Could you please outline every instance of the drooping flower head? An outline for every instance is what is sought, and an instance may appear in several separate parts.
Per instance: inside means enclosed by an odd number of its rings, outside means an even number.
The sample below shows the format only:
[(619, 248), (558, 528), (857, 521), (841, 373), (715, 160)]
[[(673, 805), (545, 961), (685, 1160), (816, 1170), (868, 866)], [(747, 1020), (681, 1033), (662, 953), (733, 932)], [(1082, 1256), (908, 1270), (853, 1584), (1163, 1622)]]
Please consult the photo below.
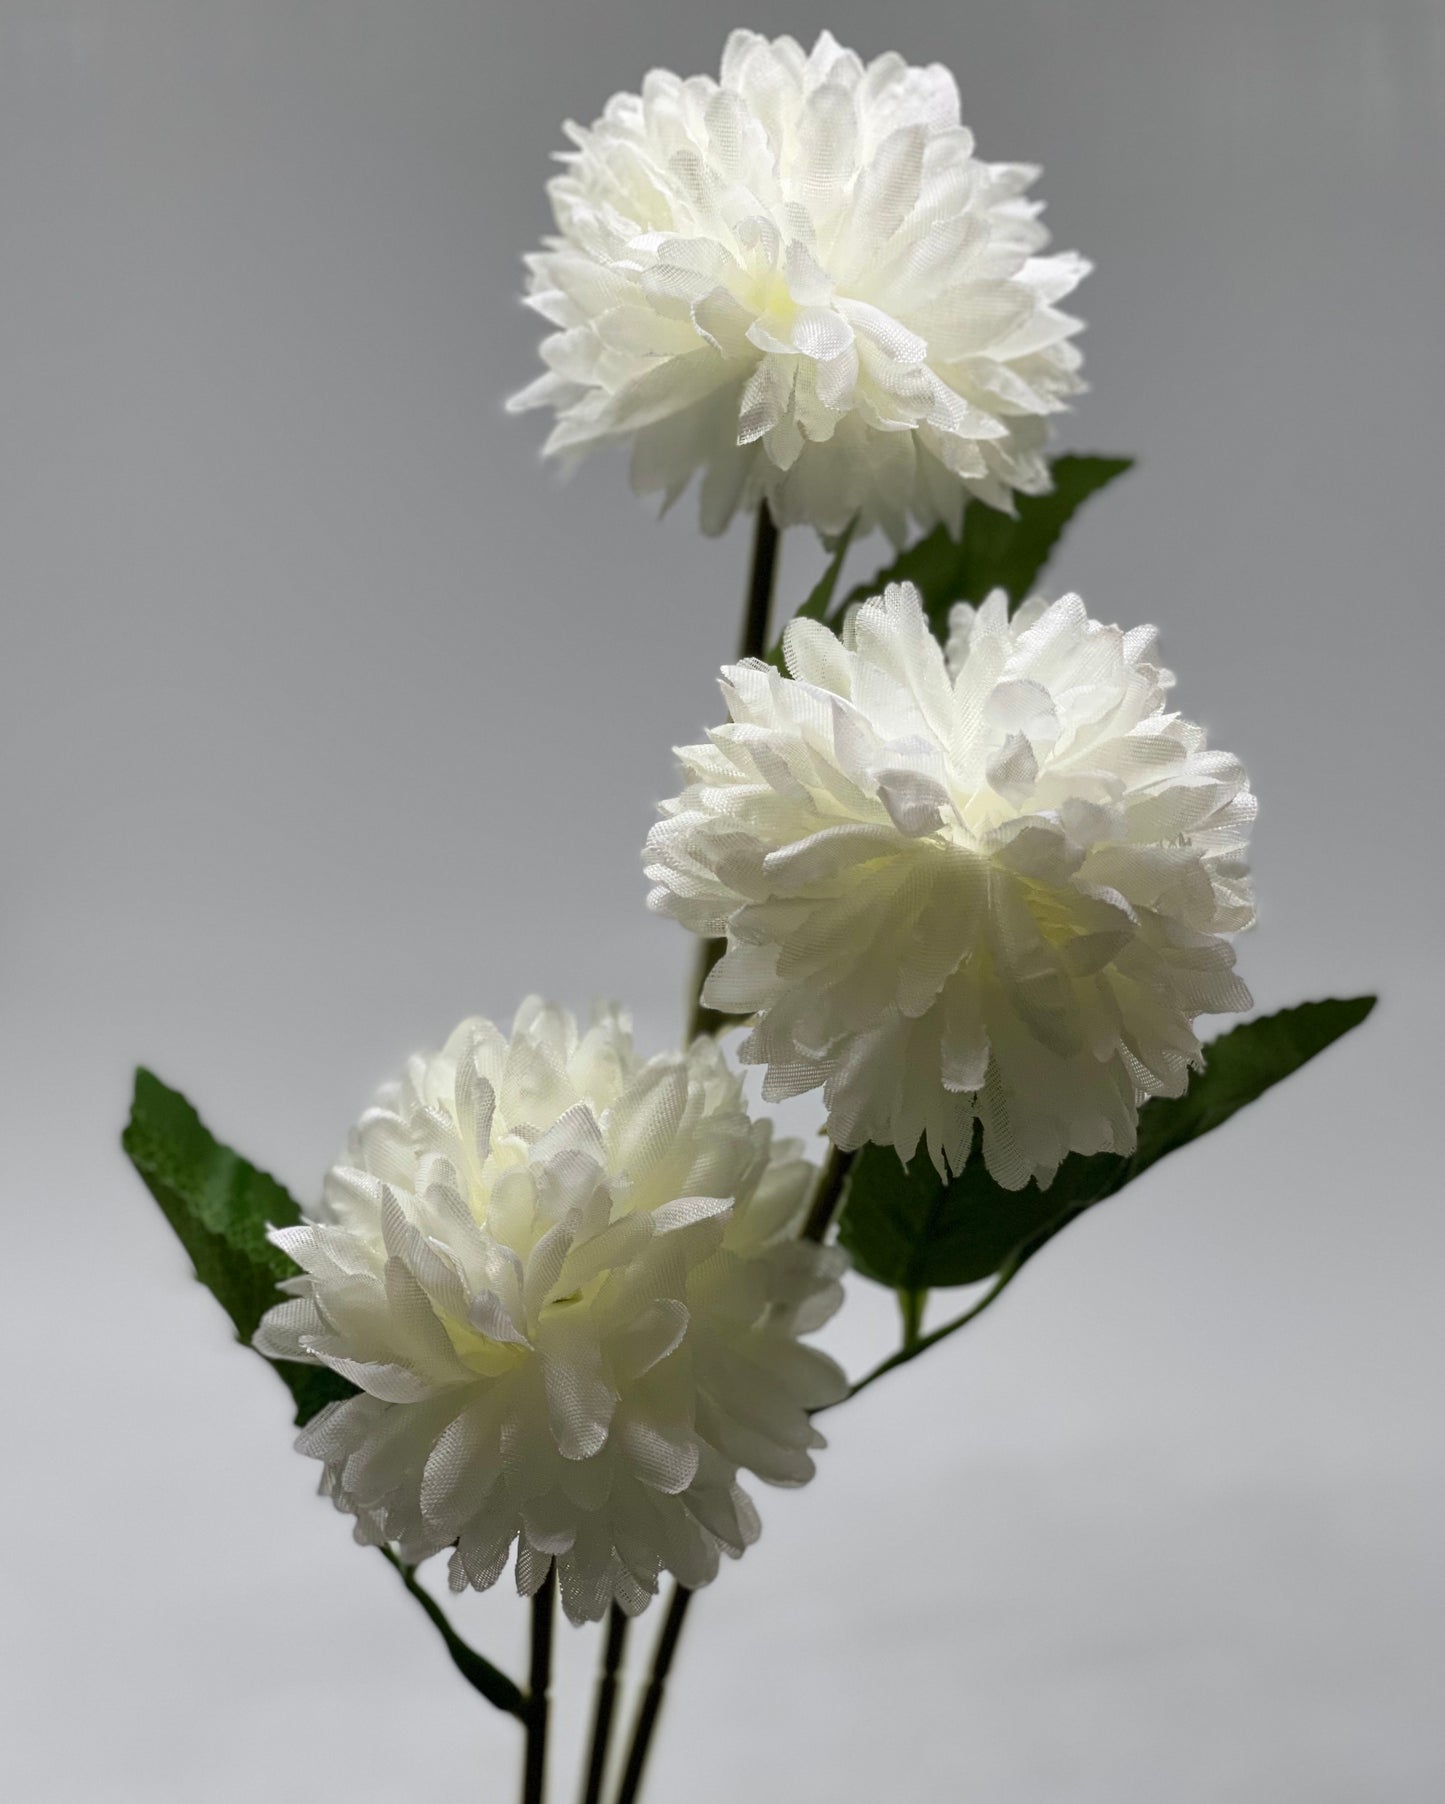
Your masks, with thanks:
[(1254, 917), (1244, 852), (1256, 805), (1241, 765), (1165, 704), (1173, 676), (1156, 665), (1153, 628), (1124, 631), (1092, 621), (1077, 596), (1027, 602), (1010, 621), (1005, 595), (954, 607), (946, 649), (932, 636), (915, 589), (901, 584), (852, 611), (840, 639), (819, 623), (797, 618), (784, 635), (788, 677), (755, 660), (724, 670), (722, 687), (732, 721), (679, 753), (687, 786), (648, 836), (649, 905), (701, 934), (728, 937), (705, 998), (717, 1010), (758, 1017), (739, 1056), (769, 1066), (763, 1094), (772, 1101), (822, 1085), (831, 1137), (844, 1149), (879, 1141), (909, 1160), (923, 1137), (938, 1168), (962, 1169), (979, 1120), (987, 1169), (1006, 1187), (1048, 1181), (1067, 1152), (1130, 1151), (1142, 1097), (1180, 1094), (1200, 1053), (1194, 1017), (1250, 1006), (1224, 935), (1247, 927)]
[(541, 346), (548, 371), (510, 404), (556, 409), (548, 453), (579, 453), (607, 441), (633, 440), (633, 485), (671, 500), (702, 470), (702, 524), (711, 533), (764, 497), (779, 524), (807, 521), (826, 533), (879, 524), (901, 541), (909, 518), (958, 526), (966, 493), (999, 507), (1051, 486), (1043, 453), (1049, 418), (1078, 387), (1077, 321), (1055, 308), (1088, 270), (1077, 255), (1040, 255), (1048, 236), (1027, 193), (1036, 168), (978, 161), (950, 72), (885, 55), (867, 64), (824, 32), (809, 55), (793, 40), (737, 31), (727, 41), (719, 80), (651, 71), (640, 95), (618, 94), (591, 128), (566, 127), (575, 147), (548, 188), (558, 231), (530, 261), (529, 303), (557, 329)]
[(289, 1300), (268, 1313), (256, 1344), (273, 1357), (323, 1363), (357, 1384), (361, 1394), (326, 1409), (304, 1429), (297, 1446), (324, 1463), (323, 1489), (356, 1518), (358, 1540), (395, 1543), (410, 1562), (451, 1546), (451, 1585), (487, 1588), (499, 1578), (515, 1542), (518, 1589), (535, 1593), (555, 1560), (565, 1609), (574, 1621), (600, 1618), (614, 1599), (631, 1614), (645, 1607), (663, 1569), (696, 1588), (758, 1536), (758, 1517), (736, 1474), (744, 1466), (772, 1484), (800, 1485), (813, 1474), (811, 1450), (824, 1444), (806, 1413), (846, 1389), (837, 1365), (797, 1337), (823, 1323), (839, 1303), (839, 1255), (794, 1238), (817, 1173), (794, 1142), (773, 1142), (769, 1123), (749, 1119), (736, 1078), (713, 1042), (643, 1062), (620, 1012), (603, 1008), (583, 1032), (568, 1013), (532, 999), (520, 1009), (509, 1038), (484, 1019), (463, 1022), (439, 1054), (417, 1058), (361, 1119), (314, 1220), (271, 1235), (303, 1267)]

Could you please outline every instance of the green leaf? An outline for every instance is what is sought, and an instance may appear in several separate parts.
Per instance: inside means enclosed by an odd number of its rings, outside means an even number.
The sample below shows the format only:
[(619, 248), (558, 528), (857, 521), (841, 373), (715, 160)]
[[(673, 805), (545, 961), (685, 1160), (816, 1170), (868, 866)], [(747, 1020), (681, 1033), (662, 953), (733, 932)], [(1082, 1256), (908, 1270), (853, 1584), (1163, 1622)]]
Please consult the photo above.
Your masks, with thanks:
[[(266, 1238), (266, 1227), (294, 1224), (301, 1219), (301, 1209), (282, 1185), (215, 1139), (185, 1097), (142, 1068), (136, 1071), (132, 1112), (121, 1144), (191, 1257), (197, 1276), (223, 1304), (243, 1342), (250, 1344), (264, 1312), (277, 1301), (276, 1283), (297, 1274), (297, 1264)], [(499, 1709), (525, 1717), (526, 1697), (513, 1681), (458, 1636), (437, 1603), (390, 1547), (380, 1548), (441, 1635), (455, 1667), (480, 1694)], [(356, 1394), (355, 1387), (326, 1368), (267, 1360), (292, 1390), (298, 1424), (304, 1424), (329, 1403)]]
[(1206, 1048), (1207, 1066), (1181, 1099), (1156, 1099), (1141, 1110), (1138, 1148), (1131, 1161), (1131, 1178), (1176, 1149), (1224, 1124), (1231, 1116), (1364, 1022), (1377, 1004), (1373, 995), (1300, 1004), (1239, 1025)]
[(525, 1720), (527, 1713), (527, 1698), (513, 1680), (458, 1636), (445, 1614), (432, 1596), (415, 1578), (415, 1567), (404, 1563), (390, 1547), (382, 1546), (381, 1552), (399, 1573), (408, 1591), (420, 1605), (438, 1631), (457, 1670), (485, 1699), (496, 1707)]
[[(131, 1115), (121, 1141), (124, 1149), (190, 1256), (196, 1275), (226, 1309), (242, 1342), (250, 1344), (264, 1312), (278, 1301), (276, 1285), (300, 1270), (288, 1256), (266, 1239), (266, 1227), (292, 1225), (302, 1217), (297, 1203), (279, 1182), (215, 1140), (185, 1097), (142, 1068), (137, 1070)], [(328, 1402), (354, 1394), (354, 1387), (330, 1371), (297, 1363), (268, 1361), (290, 1387), (297, 1406), (297, 1421), (304, 1423)]]
[(267, 1359), (267, 1363), (290, 1389), (295, 1406), (295, 1421), (297, 1426), (303, 1426), (329, 1404), (357, 1394), (357, 1387), (327, 1367), (310, 1365), (298, 1362)]
[(1045, 495), (1017, 497), (1015, 516), (973, 501), (965, 508), (962, 537), (956, 540), (942, 525), (912, 546), (867, 582), (855, 587), (826, 615), (829, 624), (837, 625), (850, 605), (877, 594), (891, 582), (912, 582), (919, 588), (930, 623), (938, 637), (945, 637), (949, 609), (960, 600), (979, 602), (993, 589), (1002, 586), (1015, 606), (1031, 593), (1059, 538), (1083, 502), (1132, 467), (1132, 458), (1066, 454), (1052, 461), (1053, 489)]
[(858, 1270), (867, 1277), (905, 1293), (976, 1283), (998, 1271), (1018, 1246), (1055, 1221), (1059, 1225), (1106, 1194), (1123, 1161), (1111, 1155), (1066, 1158), (1048, 1191), (1031, 1184), (1018, 1191), (1006, 1191), (986, 1173), (976, 1130), (974, 1148), (961, 1176), (945, 1185), (922, 1148), (905, 1169), (891, 1148), (871, 1144), (860, 1154), (851, 1176), (838, 1234)]
[(1078, 1215), (1118, 1191), (1163, 1157), (1214, 1129), (1367, 1018), (1375, 997), (1305, 1003), (1240, 1025), (1207, 1047), (1207, 1067), (1178, 1099), (1153, 1098), (1140, 1109), (1137, 1149), (1133, 1155), (1070, 1155), (1047, 1190), (1031, 1183), (1018, 1191), (1006, 1191), (987, 1175), (977, 1144), (961, 1176), (945, 1185), (921, 1150), (906, 1170), (889, 1147), (867, 1146), (853, 1168), (840, 1225), (840, 1238), (863, 1275), (903, 1292), (972, 1284), (1024, 1261)]

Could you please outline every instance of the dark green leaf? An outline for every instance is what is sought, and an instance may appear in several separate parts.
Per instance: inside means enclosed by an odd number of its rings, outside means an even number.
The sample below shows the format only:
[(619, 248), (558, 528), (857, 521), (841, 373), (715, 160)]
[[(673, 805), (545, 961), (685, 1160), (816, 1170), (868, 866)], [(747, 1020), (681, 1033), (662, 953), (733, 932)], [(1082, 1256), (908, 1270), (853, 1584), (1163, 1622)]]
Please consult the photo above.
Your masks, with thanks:
[[(186, 1099), (143, 1068), (137, 1070), (131, 1116), (121, 1144), (191, 1258), (197, 1276), (228, 1311), (240, 1340), (249, 1344), (265, 1311), (278, 1301), (276, 1283), (298, 1273), (293, 1260), (266, 1239), (266, 1227), (291, 1225), (300, 1219), (300, 1208), (281, 1184), (215, 1140)], [(326, 1403), (354, 1393), (354, 1387), (330, 1371), (289, 1362), (270, 1362), (288, 1385), (296, 1401), (298, 1422), (305, 1422)]]
[(1030, 1184), (1018, 1192), (1005, 1190), (989, 1176), (983, 1164), (976, 1131), (973, 1152), (960, 1177), (945, 1185), (922, 1148), (905, 1169), (890, 1147), (867, 1146), (853, 1167), (839, 1236), (862, 1274), (904, 1292), (966, 1284), (982, 1280), (1000, 1269), (1017, 1247), (1056, 1221), (1059, 1225), (1109, 1192), (1126, 1161), (1111, 1155), (1067, 1158), (1047, 1191)]
[(239, 1338), (249, 1343), (264, 1312), (276, 1302), (276, 1282), (295, 1274), (294, 1262), (265, 1238), (267, 1225), (290, 1225), (301, 1219), (298, 1205), (281, 1184), (214, 1139), (184, 1096), (162, 1084), (149, 1070), (137, 1070), (132, 1112), (121, 1143), (189, 1253), (197, 1274), (230, 1314)]
[(908, 549), (869, 581), (852, 589), (826, 616), (836, 626), (849, 606), (878, 593), (891, 582), (912, 582), (918, 587), (935, 634), (945, 637), (948, 611), (959, 600), (979, 602), (993, 589), (1001, 586), (1017, 606), (1033, 589), (1060, 536), (1085, 500), (1133, 466), (1132, 458), (1064, 454), (1051, 464), (1054, 487), (1046, 495), (1018, 498), (1013, 516), (974, 501), (965, 508), (962, 538), (956, 540), (941, 526)]
[[(190, 1255), (196, 1274), (228, 1311), (241, 1341), (250, 1344), (263, 1314), (277, 1301), (276, 1283), (297, 1274), (298, 1266), (266, 1238), (266, 1227), (294, 1224), (302, 1217), (299, 1206), (279, 1182), (215, 1140), (187, 1100), (144, 1069), (137, 1069), (131, 1116), (121, 1144)], [(517, 1716), (525, 1716), (526, 1699), (515, 1683), (456, 1634), (442, 1609), (389, 1547), (381, 1549), (441, 1635), (457, 1671), (490, 1703)], [(290, 1362), (268, 1361), (292, 1390), (298, 1423), (306, 1423), (328, 1403), (356, 1394), (355, 1387), (328, 1369)]]
[(442, 1637), (453, 1663), (464, 1678), (488, 1701), (498, 1708), (522, 1718), (527, 1715), (527, 1703), (524, 1693), (508, 1676), (458, 1636), (445, 1614), (432, 1596), (415, 1578), (415, 1568), (405, 1563), (387, 1546), (380, 1550), (399, 1573), (408, 1591), (421, 1606)]
[(861, 1273), (906, 1292), (978, 1282), (1029, 1256), (1077, 1215), (1120, 1190), (1160, 1158), (1212, 1130), (1363, 1021), (1374, 1005), (1373, 997), (1306, 1003), (1241, 1025), (1214, 1041), (1207, 1050), (1207, 1066), (1180, 1099), (1151, 1099), (1140, 1111), (1137, 1151), (1130, 1157), (1070, 1155), (1047, 1190), (1031, 1183), (1019, 1191), (1006, 1191), (987, 1175), (977, 1145), (961, 1176), (945, 1185), (922, 1150), (905, 1170), (890, 1148), (867, 1146), (852, 1170), (839, 1235)]
[(1207, 1068), (1178, 1100), (1156, 1099), (1141, 1109), (1138, 1148), (1131, 1162), (1131, 1178), (1182, 1145), (1224, 1124), (1232, 1115), (1305, 1064), (1366, 1019), (1377, 1003), (1374, 996), (1306, 1002), (1242, 1024), (1213, 1041), (1207, 1048)]
[(302, 1427), (330, 1403), (343, 1400), (356, 1394), (356, 1387), (328, 1367), (310, 1365), (291, 1361), (266, 1361), (289, 1388), (295, 1405), (295, 1423)]

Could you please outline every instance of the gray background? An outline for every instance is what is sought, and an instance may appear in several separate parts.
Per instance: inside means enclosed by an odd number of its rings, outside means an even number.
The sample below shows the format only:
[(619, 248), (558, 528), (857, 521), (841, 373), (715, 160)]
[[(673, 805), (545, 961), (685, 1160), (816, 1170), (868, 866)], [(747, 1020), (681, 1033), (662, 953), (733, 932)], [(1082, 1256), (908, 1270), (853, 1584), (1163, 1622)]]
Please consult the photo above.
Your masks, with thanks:
[[(500, 399), (533, 373), (536, 324), (515, 303), (520, 257), (547, 224), (542, 184), (566, 114), (589, 118), (650, 64), (715, 70), (729, 15), (689, 0), (501, 5), (375, 0), (6, 0), (0, 11), (0, 537), (5, 569), (3, 935), (5, 1580), (0, 1632), (0, 1794), (17, 1804), (511, 1797), (518, 1738), (460, 1685), (392, 1576), (311, 1493), (315, 1469), (290, 1453), (285, 1393), (228, 1335), (115, 1146), (137, 1058), (186, 1088), (220, 1131), (308, 1195), (373, 1084), (471, 1010), (506, 1016), (526, 989), (628, 998), (649, 1048), (675, 1033), (688, 943), (644, 912), (636, 849), (671, 775), (668, 747), (718, 717), (712, 671), (733, 642), (745, 536), (702, 543), (686, 501), (660, 526), (628, 494), (622, 457), (601, 457), (565, 490), (537, 465), (538, 423), (507, 420)], [(1261, 1005), (1378, 986), (1386, 1001), (1368, 1028), (1256, 1110), (1069, 1234), (979, 1329), (837, 1415), (819, 1483), (764, 1499), (765, 1539), (696, 1606), (656, 1764), (653, 1798), (1106, 1804), (1424, 1804), (1445, 1794), (1438, 1690), (1442, 1649), (1439, 1186), (1441, 309), (1445, 14), (1425, 0), (973, 0), (753, 7), (751, 22), (952, 64), (985, 156), (1039, 160), (1057, 242), (1091, 255), (1084, 396), (1064, 442), (1142, 455), (1139, 471), (1089, 511), (1053, 572), (1107, 618), (1158, 620), (1186, 707), (1248, 761), (1265, 803), (1256, 854), (1264, 924), (1241, 951)], [(593, 1638), (566, 1632), (557, 1795), (566, 1797)], [(858, 1370), (890, 1342), (891, 1306), (860, 1296), (833, 1341)], [(502, 1590), (461, 1611), (481, 1645), (516, 1663), (523, 1614)], [(818, 559), (800, 535), (786, 543), (782, 593), (795, 601)]]

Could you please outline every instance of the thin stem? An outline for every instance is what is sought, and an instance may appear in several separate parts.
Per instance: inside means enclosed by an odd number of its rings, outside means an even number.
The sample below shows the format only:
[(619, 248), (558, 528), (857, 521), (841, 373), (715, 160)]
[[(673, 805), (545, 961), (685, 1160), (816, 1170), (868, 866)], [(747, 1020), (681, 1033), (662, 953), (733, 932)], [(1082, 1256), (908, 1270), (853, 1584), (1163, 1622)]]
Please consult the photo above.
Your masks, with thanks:
[(699, 939), (688, 1020), (687, 1040), (689, 1044), (700, 1035), (721, 1032), (732, 1018), (706, 1006), (702, 1001), (702, 992), (713, 967), (726, 951), (726, 940), (719, 938)]
[[(760, 502), (758, 508), (737, 661), (765, 656), (767, 650), (780, 534), (765, 500)], [(688, 1017), (688, 1042), (703, 1034), (720, 1032), (732, 1018), (702, 1004), (702, 992), (711, 971), (727, 947), (723, 939), (705, 939), (700, 941)]]
[(545, 1581), (532, 1600), (532, 1627), (522, 1804), (542, 1804), (545, 1796), (545, 1778), (549, 1709), (549, 1697), (556, 1586), (556, 1569), (553, 1563)]
[(852, 1386), (843, 1401), (850, 1400), (887, 1373), (908, 1362), (972, 1322), (996, 1301), (1025, 1263), (1025, 1259), (1016, 1257), (1004, 1266), (993, 1284), (981, 1299), (952, 1321), (925, 1335), (920, 1335), (881, 1363)]
[[(635, 1804), (691, 1592), (679, 1585), (674, 1588), (657, 1645), (650, 1676), (640, 1703), (616, 1804)], [(779, 547), (779, 531), (765, 499), (758, 507), (737, 661), (766, 656)], [(724, 1029), (732, 1018), (703, 1004), (702, 993), (712, 969), (726, 950), (725, 940), (713, 939), (700, 942), (688, 1016), (688, 1040)], [(598, 1719), (584, 1804), (594, 1804), (599, 1794), (615, 1685), (603, 1695), (607, 1683), (605, 1670), (598, 1697)], [(825, 1232), (831, 1213), (831, 1205), (817, 1236)], [(609, 1622), (609, 1652), (614, 1625)], [(622, 1629), (617, 1630), (619, 1659)]]
[(600, 1804), (607, 1762), (621, 1666), (630, 1620), (615, 1602), (609, 1614), (599, 1673), (595, 1710), (588, 1762), (581, 1804)]
[(457, 1669), (473, 1688), (496, 1707), (525, 1720), (527, 1711), (527, 1703), (523, 1692), (510, 1678), (458, 1636), (441, 1607), (415, 1577), (415, 1567), (402, 1561), (390, 1547), (383, 1545), (379, 1550), (400, 1575), (408, 1592), (419, 1604), (440, 1634)]
[(842, 1198), (848, 1175), (857, 1156), (857, 1151), (844, 1151), (835, 1145), (830, 1150), (819, 1186), (800, 1235), (800, 1239), (820, 1243), (824, 1240)]
[(922, 1336), (924, 1314), (928, 1294), (927, 1290), (913, 1289), (898, 1292), (903, 1322), (903, 1350), (909, 1351), (916, 1349)]
[(738, 655), (739, 661), (751, 657), (762, 658), (766, 652), (776, 570), (779, 534), (766, 501), (759, 503), (744, 616)]
[(658, 1640), (651, 1671), (640, 1705), (617, 1798), (615, 1804), (636, 1804), (647, 1758), (662, 1703), (668, 1676), (692, 1593), (678, 1584), (674, 1589)]

